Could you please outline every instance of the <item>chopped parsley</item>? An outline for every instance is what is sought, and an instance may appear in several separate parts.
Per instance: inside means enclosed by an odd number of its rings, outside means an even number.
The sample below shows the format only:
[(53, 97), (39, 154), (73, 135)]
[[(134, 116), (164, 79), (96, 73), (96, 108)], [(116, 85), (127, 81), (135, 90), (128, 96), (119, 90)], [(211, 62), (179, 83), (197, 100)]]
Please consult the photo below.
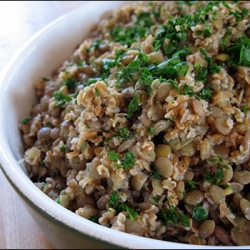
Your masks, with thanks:
[(120, 135), (122, 138), (127, 137), (127, 135), (129, 131), (127, 127), (122, 127), (124, 128), (120, 128), (119, 131)]
[(203, 221), (207, 219), (208, 217), (208, 211), (205, 209), (199, 204), (199, 205), (194, 206), (192, 213), (192, 218), (198, 221)]
[(220, 44), (223, 52), (224, 50), (225, 52), (226, 46), (226, 44), (228, 39), (231, 34), (232, 36), (232, 30), (231, 29), (227, 29), (226, 33), (222, 39), (221, 38)]
[(190, 86), (185, 84), (184, 87), (183, 91), (183, 95), (190, 95), (188, 96), (192, 97), (196, 95), (196, 92), (193, 91), (192, 87), (190, 87)]
[(43, 77), (42, 80), (46, 82), (50, 81), (50, 78)]
[(65, 79), (63, 83), (63, 85), (67, 86), (68, 90), (70, 91), (74, 91), (76, 87), (77, 87), (79, 83), (71, 77), (69, 77)]
[(205, 86), (197, 96), (198, 98), (199, 100), (199, 98), (204, 100), (208, 102), (210, 102), (212, 98), (212, 93), (213, 89), (211, 87), (207, 87)]
[(32, 119), (32, 117), (27, 117), (23, 119), (22, 122), (24, 124), (28, 124)]
[(204, 55), (206, 62), (207, 60), (208, 66), (208, 71), (211, 73), (219, 73), (221, 68), (221, 67), (216, 64), (212, 58), (208, 56), (206, 50), (203, 48), (199, 48), (200, 51), (202, 55)]
[(99, 218), (98, 214), (95, 215), (91, 215), (89, 219), (91, 221), (95, 223), (99, 224), (99, 220), (98, 222)]
[(174, 206), (169, 207), (171, 208), (165, 210), (163, 209), (159, 211), (157, 215), (159, 219), (163, 224), (167, 226), (170, 225), (175, 225), (180, 221), (182, 225), (186, 227), (190, 227), (190, 223), (188, 218), (182, 213), (177, 211)]
[(154, 77), (157, 78), (163, 77), (167, 79), (176, 79), (176, 78), (181, 76), (185, 76), (189, 68), (186, 61), (186, 56), (192, 52), (187, 47), (183, 48), (183, 49), (178, 51), (172, 55), (172, 57), (161, 63), (156, 66), (152, 65), (149, 68), (149, 69)]
[(103, 44), (104, 44), (104, 42), (97, 39), (98, 40), (93, 41), (89, 48), (88, 47), (86, 51), (89, 52), (91, 48), (94, 48), (95, 50), (99, 49), (100, 45)]
[(71, 101), (73, 99), (69, 96), (64, 94), (60, 91), (56, 91), (58, 92), (54, 92), (53, 95), (53, 96), (57, 102), (56, 105), (57, 106), (62, 106), (67, 102)]
[(228, 60), (233, 67), (243, 66), (250, 67), (250, 40), (245, 34), (240, 38), (238, 38), (227, 50), (227, 54), (228, 52), (229, 56)]
[(151, 177), (159, 180), (162, 179), (163, 176), (159, 173), (158, 169), (154, 166), (153, 165), (152, 170)]
[(235, 10), (233, 11), (231, 10), (229, 14), (232, 14), (236, 17), (237, 21), (241, 21), (243, 18), (249, 14), (249, 10), (247, 8), (243, 7), (242, 11)]
[(125, 153), (123, 158), (122, 161), (122, 167), (123, 165), (126, 170), (127, 170), (132, 167), (133, 167), (136, 161), (136, 160), (132, 152), (129, 151)]
[(88, 142), (83, 142), (83, 143), (80, 147), (80, 148), (82, 151), (85, 147), (86, 149), (87, 143)]
[(140, 210), (138, 206), (137, 206), (134, 208), (124, 203), (119, 203), (119, 193), (115, 191), (112, 191), (110, 197), (109, 203), (108, 203), (110, 207), (111, 207), (117, 210), (118, 214), (119, 213), (124, 211), (127, 212), (129, 217), (131, 221), (134, 221), (135, 216), (139, 214)]
[(108, 158), (113, 161), (118, 161), (119, 159), (119, 155), (113, 151), (110, 151), (108, 154)]
[[(181, 41), (186, 41), (187, 39), (187, 32), (186, 28), (187, 20), (189, 20), (185, 17), (178, 16), (172, 17), (172, 16), (168, 18), (168, 23), (161, 26), (161, 28), (156, 32), (156, 36), (153, 43), (154, 49), (156, 51), (157, 51), (163, 47), (163, 44), (166, 38), (170, 39), (169, 44), (173, 43), (174, 45), (175, 46), (170, 45), (165, 48), (164, 51), (167, 56), (171, 56), (174, 53), (179, 50), (179, 46), (178, 46)], [(178, 25), (181, 28), (177, 31), (175, 27)]]
[(198, 185), (198, 182), (190, 180), (187, 180), (185, 184), (185, 189), (186, 191), (190, 191), (196, 189), (197, 189)]
[(132, 81), (133, 77), (137, 76), (140, 69), (140, 62), (139, 60), (135, 60), (131, 62), (126, 66), (127, 67), (122, 68), (120, 72), (119, 73), (119, 82), (128, 81)]
[(85, 86), (88, 86), (92, 84), (98, 82), (96, 81), (104, 80), (100, 77), (95, 77), (93, 78), (89, 78), (87, 82), (84, 83)]
[(158, 201), (159, 203), (160, 197), (157, 195), (152, 198), (154, 201), (155, 202), (157, 203)]
[(128, 118), (131, 118), (136, 111), (137, 111), (139, 107), (138, 100), (139, 98), (137, 92), (134, 97), (130, 102), (128, 106)]
[(194, 32), (198, 35), (199, 35), (203, 34), (204, 38), (210, 37), (212, 33), (211, 33), (210, 29), (211, 31), (212, 26), (208, 25), (206, 25), (204, 30), (197, 30)]
[(95, 92), (97, 97), (100, 97), (100, 93), (97, 88), (95, 88)]
[(124, 127), (119, 129), (119, 133), (115, 135), (114, 136), (121, 139), (130, 139), (134, 137), (134, 136), (132, 133), (130, 136), (129, 131), (127, 127)]
[(246, 115), (248, 110), (248, 108), (245, 104), (242, 108), (243, 113)]
[(219, 156), (215, 156), (211, 158), (208, 160), (211, 162), (223, 162), (223, 158)]
[(61, 145), (59, 149), (60, 149), (61, 152), (65, 152), (66, 150), (66, 145), (62, 144), (64, 145)]
[(127, 212), (129, 217), (131, 221), (134, 221), (134, 218), (139, 214), (140, 210), (138, 206), (137, 206), (134, 208), (123, 203), (119, 203), (121, 204), (118, 204), (117, 209), (118, 212), (126, 211)]
[(117, 193), (118, 192), (112, 191), (111, 196), (110, 194), (109, 206), (113, 208), (116, 208), (118, 206), (119, 202), (119, 194)]
[(204, 180), (210, 183), (215, 183), (216, 185), (220, 185), (224, 178), (224, 174), (223, 169), (226, 168), (227, 170), (228, 166), (226, 164), (222, 165), (221, 163), (217, 163), (217, 165), (218, 171), (213, 173), (206, 173), (204, 176)]
[(194, 66), (196, 74), (195, 78), (197, 81), (206, 82), (206, 78), (208, 73), (208, 69), (206, 68), (202, 68), (199, 63), (195, 63), (197, 64), (194, 64)]
[(150, 126), (149, 128), (148, 126), (148, 132), (152, 134), (153, 132), (154, 134), (154, 127)]
[(101, 71), (101, 79), (105, 79), (105, 78), (109, 77), (110, 73), (110, 69), (115, 67), (116, 66), (120, 66), (120, 62), (126, 53), (124, 50), (120, 49), (115, 51), (115, 59), (109, 59), (105, 58), (102, 60), (103, 64), (103, 69)]
[(137, 15), (137, 20), (133, 23), (132, 27), (128, 27), (124, 28), (119, 24), (113, 28), (110, 32), (111, 36), (114, 37), (110, 40), (121, 43), (122, 45), (126, 45), (129, 47), (135, 42), (136, 42), (138, 38), (145, 38), (149, 33), (150, 35), (150, 28), (152, 24), (153, 26), (153, 21), (151, 17), (151, 14), (147, 12), (142, 12)]

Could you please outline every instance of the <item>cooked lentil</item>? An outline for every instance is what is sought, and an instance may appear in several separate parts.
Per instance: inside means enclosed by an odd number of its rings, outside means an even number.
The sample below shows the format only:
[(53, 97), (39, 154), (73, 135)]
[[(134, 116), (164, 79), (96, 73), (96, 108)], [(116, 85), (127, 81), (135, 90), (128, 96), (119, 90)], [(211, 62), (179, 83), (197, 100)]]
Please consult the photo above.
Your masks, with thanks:
[(29, 176), (36, 186), (55, 201), (78, 215), (112, 229), (160, 240), (203, 245), (250, 245), (250, 108), (250, 3), (246, 1), (170, 1), (146, 2), (128, 4), (95, 26), (89, 36), (76, 49), (69, 60), (64, 62), (53, 75), (44, 77), (34, 85), (39, 102), (32, 107), (29, 117), (23, 119), (19, 126), (25, 151), (24, 160)]

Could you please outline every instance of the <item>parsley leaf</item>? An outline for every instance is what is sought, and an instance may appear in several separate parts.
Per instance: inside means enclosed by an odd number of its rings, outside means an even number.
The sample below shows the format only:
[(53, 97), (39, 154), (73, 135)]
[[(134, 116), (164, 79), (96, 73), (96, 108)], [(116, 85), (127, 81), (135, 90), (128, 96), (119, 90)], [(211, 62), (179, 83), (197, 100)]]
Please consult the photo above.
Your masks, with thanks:
[(110, 194), (109, 206), (113, 208), (116, 208), (118, 206), (119, 202), (119, 194), (117, 193), (118, 192), (112, 191), (111, 196)]
[(186, 191), (190, 191), (197, 188), (198, 184), (199, 183), (191, 180), (187, 180), (185, 184), (185, 189)]
[(154, 134), (154, 127), (150, 126), (149, 128), (148, 126), (148, 132), (152, 134), (153, 132)]
[(220, 185), (224, 178), (224, 174), (223, 170), (224, 168), (228, 168), (228, 166), (226, 164), (222, 165), (221, 163), (217, 163), (217, 165), (218, 171), (217, 171), (214, 173), (206, 173), (204, 176), (204, 180), (210, 183), (215, 183), (216, 185)]
[(131, 118), (136, 111), (137, 111), (139, 107), (138, 104), (139, 106), (138, 101), (139, 99), (138, 94), (135, 94), (134, 98), (131, 100), (128, 106), (128, 118)]
[(113, 151), (110, 151), (108, 154), (108, 158), (113, 161), (118, 161), (119, 159), (119, 155)]
[(86, 149), (87, 143), (88, 142), (83, 142), (83, 143), (80, 147), (80, 148), (82, 151), (85, 147)]
[(226, 45), (228, 38), (232, 33), (232, 30), (231, 29), (227, 29), (226, 33), (223, 38), (222, 38), (220, 42), (222, 49), (222, 51), (225, 51), (226, 47)]
[(88, 86), (92, 84), (98, 82), (96, 81), (104, 80), (100, 77), (96, 77), (92, 78), (89, 78), (87, 82), (83, 84), (85, 85), (83, 86)]
[(133, 167), (134, 163), (135, 165), (136, 160), (133, 154), (133, 152), (132, 154), (129, 150), (128, 152), (126, 152), (122, 160), (122, 164), (125, 168), (127, 170), (132, 167)]
[(248, 108), (245, 104), (242, 108), (243, 113), (246, 115), (248, 110)]
[(232, 14), (236, 17), (237, 21), (241, 21), (247, 14), (248, 16), (249, 10), (247, 8), (243, 7), (242, 11), (235, 10), (233, 11), (231, 10), (229, 14), (231, 15)]
[(74, 91), (77, 86), (78, 86), (78, 82), (71, 77), (69, 77), (65, 79), (63, 83), (63, 85), (67, 86), (68, 90), (70, 91)]
[(43, 77), (42, 80), (46, 82), (50, 81), (50, 78)]
[(126, 211), (128, 214), (131, 221), (134, 221), (135, 216), (137, 216), (139, 214), (140, 210), (138, 206), (137, 206), (134, 208), (127, 205), (123, 203), (120, 203), (117, 207), (117, 211), (119, 212)]
[(104, 44), (104, 42), (100, 40), (96, 39), (98, 40), (93, 41), (89, 48), (87, 50), (88, 52), (90, 49), (90, 48), (99, 49), (100, 45), (103, 44)]
[(193, 91), (192, 87), (190, 87), (190, 86), (185, 84), (183, 90), (183, 95), (190, 95), (188, 96), (192, 97), (196, 95), (196, 92)]
[(153, 170), (151, 176), (151, 177), (159, 180), (162, 179), (162, 175), (161, 175), (158, 170), (155, 166), (151, 169)]
[(147, 95), (150, 95), (151, 91), (151, 85), (154, 79), (154, 78), (151, 72), (146, 68), (145, 68), (141, 70), (139, 76), (139, 83), (141, 86), (145, 86), (146, 87), (146, 91)]
[(216, 64), (212, 58), (208, 56), (206, 50), (204, 48), (200, 48), (200, 51), (204, 56), (208, 64), (208, 68), (209, 72), (214, 73), (219, 73), (221, 68), (221, 67)]
[(124, 28), (119, 24), (113, 28), (110, 32), (110, 33), (113, 38), (114, 42), (119, 42), (123, 45), (127, 45), (129, 47), (139, 38), (145, 38), (150, 32), (150, 28), (153, 23), (153, 20), (152, 20), (149, 12), (141, 12), (141, 13), (137, 15), (137, 19), (131, 27)]
[(28, 124), (30, 120), (31, 122), (32, 118), (33, 117), (27, 117), (23, 119), (22, 122), (24, 124)]
[(210, 87), (207, 87), (205, 86), (198, 95), (197, 97), (204, 100), (208, 102), (210, 102), (212, 98), (212, 93), (210, 93), (214, 90)]
[(135, 61), (130, 62), (126, 67), (122, 68), (120, 72), (119, 73), (119, 80), (120, 82), (124, 82), (124, 80), (127, 81), (132, 81), (133, 77), (138, 75), (138, 73), (140, 69), (140, 61), (138, 60), (133, 60)]
[(134, 136), (133, 134), (129, 135), (129, 131), (127, 127), (124, 127), (119, 129), (119, 134), (113, 135), (116, 137), (123, 139), (129, 139), (134, 137)]
[(208, 217), (208, 211), (205, 209), (200, 205), (195, 205), (197, 206), (194, 206), (192, 213), (192, 218), (198, 221), (203, 221), (207, 219)]
[(182, 225), (186, 227), (190, 227), (190, 223), (188, 218), (182, 213), (177, 211), (176, 210), (174, 206), (171, 206), (169, 209), (165, 210), (160, 210), (157, 215), (159, 219), (163, 224), (167, 226), (173, 224), (177, 224), (179, 220), (180, 221)]
[(179, 212), (176, 214), (178, 214), (181, 224), (186, 227), (190, 227), (190, 223), (188, 217), (183, 214), (184, 213)]
[(98, 224), (99, 224), (99, 220), (98, 222), (99, 218), (97, 213), (96, 215), (91, 215), (89, 219), (89, 220)]
[(228, 61), (235, 67), (242, 66), (250, 67), (250, 40), (245, 34), (240, 38), (239, 38), (228, 48), (227, 52), (229, 55)]
[(67, 102), (71, 101), (73, 99), (69, 96), (64, 94), (60, 91), (56, 91), (58, 92), (54, 92), (53, 95), (53, 96), (57, 102), (56, 106), (62, 106)]
[(165, 225), (176, 224), (178, 223), (178, 218), (176, 213), (175, 208), (176, 207), (172, 206), (167, 210), (160, 210), (157, 215), (158, 215), (159, 220)]
[(126, 53), (124, 50), (120, 49), (115, 51), (115, 59), (109, 59), (105, 58), (102, 60), (103, 64), (103, 69), (101, 71), (101, 77), (103, 80), (109, 76), (110, 74), (110, 69), (116, 66), (119, 66), (120, 62), (121, 61), (123, 57)]
[(61, 152), (65, 152), (66, 150), (66, 145), (62, 144), (64, 145), (61, 145), (59, 149), (60, 149)]

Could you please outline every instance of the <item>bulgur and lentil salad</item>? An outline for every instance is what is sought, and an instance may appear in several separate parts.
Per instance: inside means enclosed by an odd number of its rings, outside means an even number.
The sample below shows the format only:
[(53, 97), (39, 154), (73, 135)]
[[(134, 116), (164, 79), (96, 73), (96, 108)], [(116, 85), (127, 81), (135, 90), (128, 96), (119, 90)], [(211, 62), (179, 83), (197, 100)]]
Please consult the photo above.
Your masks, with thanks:
[(225, 246), (250, 245), (250, 47), (250, 3), (246, 1), (160, 1), (148, 2), (130, 2), (94, 27), (88, 37), (76, 49), (69, 60), (62, 63), (53, 75), (44, 77), (34, 85), (38, 101), (31, 109), (30, 116), (23, 119), (19, 126), (25, 151), (24, 162), (30, 177), (36, 186), (55, 201), (78, 215), (112, 229), (154, 239), (191, 244)]

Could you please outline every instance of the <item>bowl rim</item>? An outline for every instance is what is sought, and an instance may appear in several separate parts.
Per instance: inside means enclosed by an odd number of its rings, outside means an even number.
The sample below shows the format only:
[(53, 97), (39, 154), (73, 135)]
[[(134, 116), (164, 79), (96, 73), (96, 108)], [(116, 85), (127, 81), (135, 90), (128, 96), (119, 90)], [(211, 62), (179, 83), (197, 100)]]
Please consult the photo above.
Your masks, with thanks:
[[(114, 247), (137, 248), (143, 248), (148, 249), (148, 247), (167, 249), (201, 249), (219, 249), (223, 248), (227, 249), (248, 249), (250, 246), (234, 246), (231, 248), (228, 246), (224, 247), (220, 246), (200, 246), (189, 244), (164, 241), (138, 236), (131, 234), (125, 233), (102, 226), (79, 216), (58, 204), (37, 188), (24, 172), (14, 157), (8, 149), (8, 141), (4, 140), (3, 131), (4, 133), (4, 125), (1, 121), (4, 111), (3, 105), (0, 105), (0, 168), (10, 184), (21, 197), (38, 211), (48, 218), (65, 227), (76, 232), (78, 234), (86, 236)], [(11, 84), (10, 75), (16, 74), (10, 72), (15, 68), (15, 64), (19, 58), (27, 52), (46, 32), (48, 30), (71, 18), (76, 14), (81, 12), (83, 13), (94, 7), (99, 7), (105, 3), (114, 4), (113, 1), (91, 1), (59, 17), (45, 26), (28, 39), (10, 59), (0, 74), (0, 86), (2, 90), (0, 93), (0, 99), (1, 101), (7, 89)], [(128, 3), (135, 1), (114, 1)], [(116, 233), (117, 237), (113, 237)]]

